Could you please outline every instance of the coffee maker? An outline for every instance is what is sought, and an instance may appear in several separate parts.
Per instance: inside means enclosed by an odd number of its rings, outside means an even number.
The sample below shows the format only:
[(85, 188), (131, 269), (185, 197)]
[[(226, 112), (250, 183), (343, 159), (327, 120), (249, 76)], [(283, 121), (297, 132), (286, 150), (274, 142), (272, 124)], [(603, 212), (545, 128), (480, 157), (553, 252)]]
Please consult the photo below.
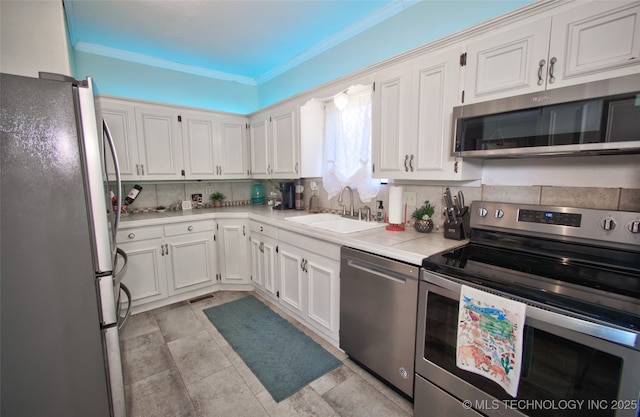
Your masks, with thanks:
[(281, 204), (275, 206), (274, 209), (282, 209), (280, 210), (289, 209), (295, 209), (295, 189), (294, 182), (279, 182), (279, 190), (282, 194)]

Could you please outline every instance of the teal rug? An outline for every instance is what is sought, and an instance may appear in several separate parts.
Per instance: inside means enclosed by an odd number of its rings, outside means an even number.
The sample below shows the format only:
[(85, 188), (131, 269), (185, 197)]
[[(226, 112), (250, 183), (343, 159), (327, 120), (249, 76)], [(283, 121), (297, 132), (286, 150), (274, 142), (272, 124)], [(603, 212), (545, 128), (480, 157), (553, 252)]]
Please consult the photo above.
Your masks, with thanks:
[(249, 296), (218, 306), (205, 309), (204, 313), (262, 383), (277, 403), (284, 400), (314, 380), (339, 366), (341, 362), (310, 338), (253, 296)]

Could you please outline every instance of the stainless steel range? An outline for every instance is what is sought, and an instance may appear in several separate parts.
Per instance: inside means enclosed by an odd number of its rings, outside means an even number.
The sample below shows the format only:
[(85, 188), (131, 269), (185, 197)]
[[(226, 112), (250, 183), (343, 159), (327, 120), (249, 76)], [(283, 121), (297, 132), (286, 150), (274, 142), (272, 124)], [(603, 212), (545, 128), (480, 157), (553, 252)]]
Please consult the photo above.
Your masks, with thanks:
[[(472, 236), (468, 244), (424, 259), (420, 282), (416, 346), (415, 416), (638, 416), (640, 383), (640, 213), (485, 202), (473, 202), (471, 209)], [(495, 381), (456, 366), (461, 291), (464, 287), (479, 290), (525, 304), (526, 317), (522, 335), (520, 370), (516, 396), (511, 396)], [(472, 357), (479, 369), (502, 371), (490, 353)], [(478, 340), (486, 336), (478, 331)]]

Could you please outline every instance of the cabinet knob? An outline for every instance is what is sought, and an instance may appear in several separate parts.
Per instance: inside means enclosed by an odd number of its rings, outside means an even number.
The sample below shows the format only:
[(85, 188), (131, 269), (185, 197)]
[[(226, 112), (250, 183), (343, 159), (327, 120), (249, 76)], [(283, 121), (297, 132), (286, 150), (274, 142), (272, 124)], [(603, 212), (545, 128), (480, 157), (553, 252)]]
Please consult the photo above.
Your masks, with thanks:
[(128, 236), (129, 239), (133, 239), (135, 238), (135, 234), (133, 233), (129, 233)]
[(189, 226), (188, 229), (188, 231), (193, 231), (193, 226)]

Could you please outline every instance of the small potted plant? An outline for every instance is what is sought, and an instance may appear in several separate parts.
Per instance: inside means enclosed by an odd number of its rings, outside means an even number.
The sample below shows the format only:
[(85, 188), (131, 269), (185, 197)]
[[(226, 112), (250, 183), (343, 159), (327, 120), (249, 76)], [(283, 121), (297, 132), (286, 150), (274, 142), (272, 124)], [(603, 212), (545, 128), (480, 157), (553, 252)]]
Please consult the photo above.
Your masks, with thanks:
[(416, 208), (412, 215), (412, 218), (415, 219), (414, 227), (416, 231), (423, 233), (427, 233), (433, 231), (433, 221), (431, 218), (435, 211), (435, 206), (431, 205), (428, 200), (420, 207)]
[(214, 193), (210, 195), (210, 199), (213, 201), (214, 207), (221, 207), (222, 203), (222, 199), (223, 201), (226, 197), (223, 193), (219, 192), (214, 192)]

